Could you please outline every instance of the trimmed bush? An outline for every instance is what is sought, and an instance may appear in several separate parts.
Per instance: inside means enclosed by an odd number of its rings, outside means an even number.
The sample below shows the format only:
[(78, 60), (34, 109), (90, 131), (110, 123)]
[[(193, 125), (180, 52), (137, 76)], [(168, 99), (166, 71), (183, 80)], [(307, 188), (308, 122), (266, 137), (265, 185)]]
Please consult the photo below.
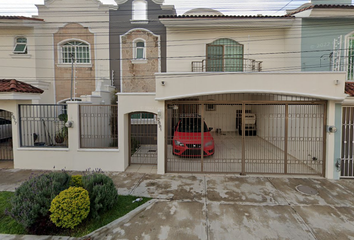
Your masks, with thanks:
[(53, 173), (44, 174), (34, 177), (25, 182), (15, 191), (15, 195), (11, 200), (12, 207), (9, 213), (11, 217), (21, 224), (26, 228), (32, 233), (36, 233), (38, 222), (43, 222), (43, 220), (44, 219), (48, 219), (44, 221), (45, 222), (50, 222), (48, 216), (48, 212), (52, 201), (58, 194), (69, 186), (69, 181), (70, 177), (67, 173), (63, 172), (51, 172)]
[(90, 200), (89, 196), (88, 191), (80, 187), (71, 187), (63, 191), (57, 196), (52, 200), (51, 206), (49, 210), (52, 214), (50, 216), (51, 221), (58, 227), (66, 228), (70, 228), (72, 229), (79, 224), (85, 219), (86, 219), (89, 213), (90, 209)]
[(117, 202), (118, 198), (118, 194), (113, 182), (111, 178), (101, 173), (93, 173), (86, 176), (83, 176), (82, 181), (84, 188), (89, 192), (90, 200), (90, 215), (94, 218), (99, 218), (99, 213), (105, 212), (113, 207)]
[(70, 181), (70, 186), (77, 187), (83, 187), (82, 180), (82, 176), (80, 175), (72, 175)]

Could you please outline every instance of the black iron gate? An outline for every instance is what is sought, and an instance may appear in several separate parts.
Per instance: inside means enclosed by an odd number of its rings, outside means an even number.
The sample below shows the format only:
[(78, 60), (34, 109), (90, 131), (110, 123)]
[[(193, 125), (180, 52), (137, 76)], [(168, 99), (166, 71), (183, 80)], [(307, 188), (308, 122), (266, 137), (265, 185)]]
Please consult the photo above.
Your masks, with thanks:
[(167, 104), (166, 109), (167, 114), (166, 133), (166, 172), (236, 173), (245, 174), (255, 173), (264, 174), (296, 174), (323, 175), (325, 163), (325, 145), (326, 101), (320, 101), (242, 101), (234, 102), (200, 101), (182, 102), (175, 101)]
[(2, 110), (0, 110), (0, 161), (4, 161), (13, 160), (13, 156), (12, 137), (12, 127), (11, 116), (12, 116), (10, 112)]

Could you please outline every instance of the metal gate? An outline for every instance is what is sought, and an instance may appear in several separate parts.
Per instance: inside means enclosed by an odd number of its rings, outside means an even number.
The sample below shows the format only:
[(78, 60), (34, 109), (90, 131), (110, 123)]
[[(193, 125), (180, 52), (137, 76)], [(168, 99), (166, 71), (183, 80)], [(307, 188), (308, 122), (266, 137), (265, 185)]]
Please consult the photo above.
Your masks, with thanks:
[(354, 152), (353, 154), (354, 146), (354, 107), (343, 107), (342, 112), (342, 133), (341, 156), (341, 178), (354, 178), (354, 165), (353, 158)]
[(11, 113), (3, 110), (0, 110), (0, 161), (13, 160), (13, 156), (12, 137), (12, 130), (11, 117)]
[(130, 164), (142, 164), (157, 165), (157, 119), (156, 114), (145, 112), (138, 112), (130, 114), (130, 150)]
[(325, 163), (325, 131), (326, 101), (320, 101), (234, 101), (220, 102), (207, 100), (186, 102), (177, 101), (168, 103), (166, 107), (167, 119), (166, 130), (167, 134), (166, 155), (166, 172), (201, 172), (205, 173), (276, 174), (296, 174), (323, 175)]

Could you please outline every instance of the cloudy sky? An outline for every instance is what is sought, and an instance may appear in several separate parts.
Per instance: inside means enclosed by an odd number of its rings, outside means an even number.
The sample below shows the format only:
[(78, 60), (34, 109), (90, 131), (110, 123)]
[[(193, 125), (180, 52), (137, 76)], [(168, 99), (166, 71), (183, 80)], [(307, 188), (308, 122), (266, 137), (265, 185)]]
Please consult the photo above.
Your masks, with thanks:
[[(246, 15), (253, 14), (283, 14), (285, 9), (292, 9), (297, 7), (304, 3), (309, 2), (309, 0), (193, 0), (195, 1), (187, 0), (165, 0), (165, 5), (174, 5), (177, 10), (178, 14), (182, 14), (188, 10), (195, 8), (214, 8), (226, 14), (242, 14)], [(0, 0), (0, 15), (18, 15), (29, 16), (37, 14), (34, 4), (43, 4), (44, 0)], [(114, 0), (102, 0), (100, 1), (106, 4), (115, 4)]]

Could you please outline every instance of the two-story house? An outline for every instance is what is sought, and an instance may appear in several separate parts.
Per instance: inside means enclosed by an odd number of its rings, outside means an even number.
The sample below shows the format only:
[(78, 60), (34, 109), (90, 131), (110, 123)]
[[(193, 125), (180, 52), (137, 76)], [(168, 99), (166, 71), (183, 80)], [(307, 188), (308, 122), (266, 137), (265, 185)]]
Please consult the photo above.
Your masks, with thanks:
[[(140, 93), (130, 94), (118, 94), (120, 129), (130, 129), (132, 122), (128, 114), (135, 111), (145, 111), (155, 113), (158, 121), (157, 136), (157, 163), (158, 173), (171, 172), (249, 173), (318, 175), (334, 178), (336, 170), (334, 164), (334, 144), (335, 136), (328, 127), (335, 124), (335, 103), (345, 99), (344, 88), (346, 77), (344, 72), (301, 72), (301, 49), (302, 19), (294, 16), (226, 16), (216, 11), (197, 9), (180, 16), (172, 15), (163, 15), (158, 18), (167, 30), (167, 72), (155, 74), (156, 91), (148, 95)], [(131, 153), (130, 132), (120, 132), (121, 144), (119, 149)]]

